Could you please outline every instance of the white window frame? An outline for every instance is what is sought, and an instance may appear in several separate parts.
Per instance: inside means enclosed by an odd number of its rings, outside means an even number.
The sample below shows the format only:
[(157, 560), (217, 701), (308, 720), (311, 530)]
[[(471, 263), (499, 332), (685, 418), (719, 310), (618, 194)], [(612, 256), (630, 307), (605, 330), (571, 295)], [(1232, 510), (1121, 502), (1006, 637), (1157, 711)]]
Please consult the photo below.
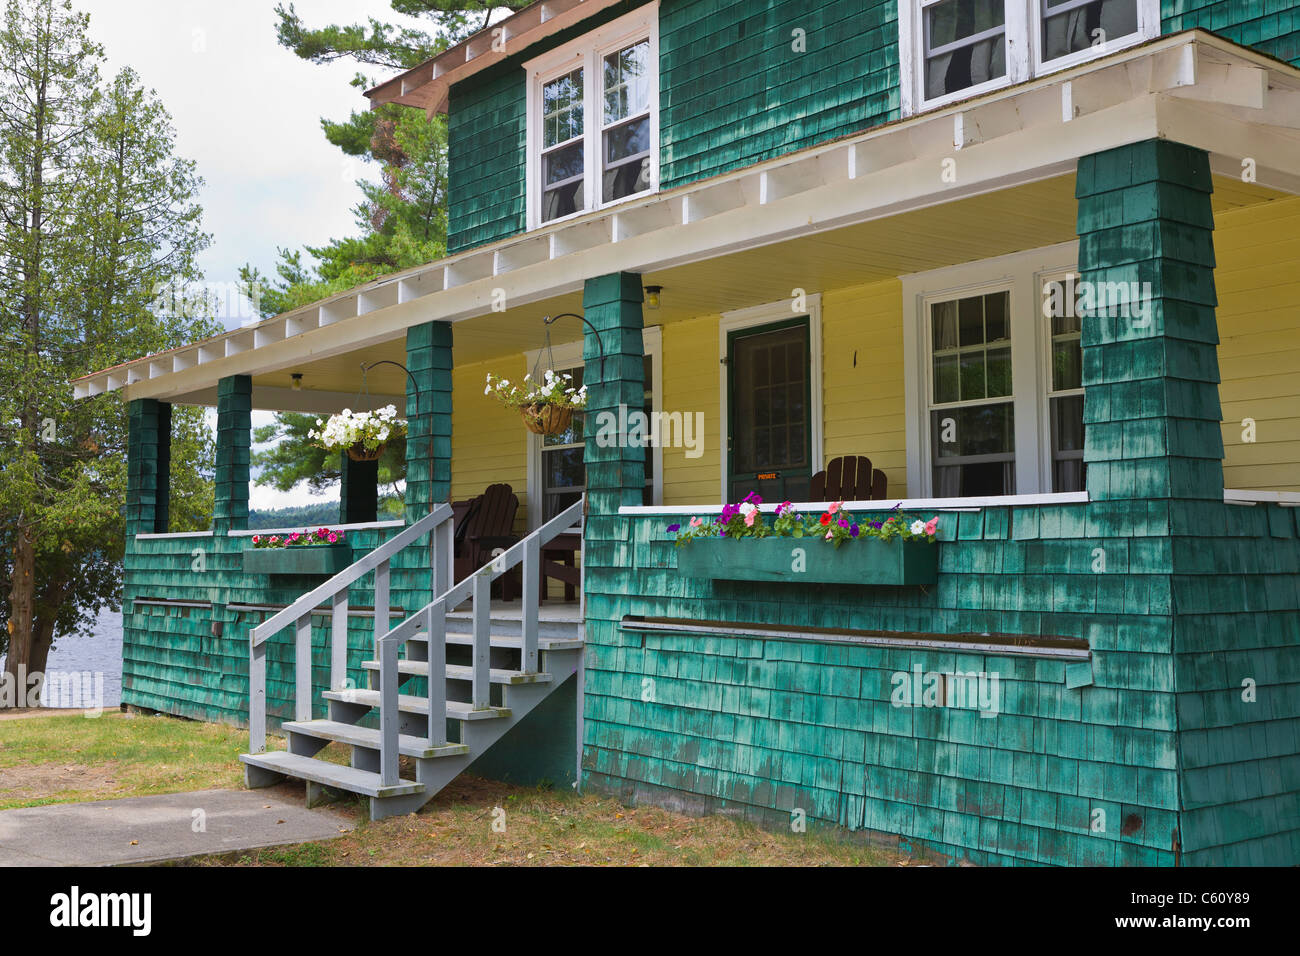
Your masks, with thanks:
[(824, 399), (822, 360), (822, 298), (820, 293), (806, 295), (806, 309), (797, 310), (790, 299), (722, 313), (719, 324), (718, 344), (720, 432), (720, 503), (726, 503), (728, 494), (729, 438), (729, 414), (728, 375), (723, 361), (727, 356), (727, 335), (735, 330), (765, 325), (805, 316), (809, 318), (809, 363), (811, 416), (810, 448), (814, 475), (825, 467), (823, 428)]
[[(526, 431), (526, 498), (528, 511), (527, 520), (529, 530), (534, 530), (541, 525), (543, 487), (542, 466), (543, 437)], [(652, 411), (662, 412), (662, 336), (660, 326), (648, 326), (643, 329), (643, 353), (652, 359)], [(575, 368), (584, 364), (582, 340), (554, 346), (551, 351), (557, 369)], [(645, 450), (652, 458), (654, 475), (653, 480), (652, 500), (654, 505), (661, 505), (663, 500), (663, 447), (652, 445)], [(530, 370), (536, 367), (543, 350), (539, 349), (525, 353), (526, 367)]]
[(1051, 491), (1050, 423), (1047, 408), (1050, 367), (1044, 360), (1044, 350), (1050, 351), (1050, 339), (1042, 313), (1042, 282), (1077, 269), (1078, 242), (1071, 242), (902, 277), (903, 301), (906, 445), (908, 494), (914, 498), (933, 498), (933, 461), (931, 451), (930, 411), (933, 392), (929, 305), (933, 302), (1003, 290), (1009, 290), (1014, 414), (1016, 495), (1039, 494)]
[[(1043, 444), (1043, 463), (1042, 486), (1045, 491), (1054, 493), (1053, 484), (1053, 463), (1051, 407), (1052, 399), (1084, 395), (1085, 390), (1082, 386), (1072, 389), (1054, 390), (1052, 375), (1054, 358), (1053, 353), (1053, 336), (1051, 328), (1051, 319), (1040, 312), (1039, 317), (1042, 324), (1040, 361), (1044, 370), (1043, 379), (1044, 396), (1041, 440)], [(1039, 272), (1036, 277), (1040, 304), (1043, 300), (1042, 293), (1048, 282), (1078, 282), (1081, 277), (1076, 267), (1053, 272)]]
[(1043, 0), (1005, 0), (1006, 76), (927, 100), (924, 94), (924, 10), (944, 0), (898, 0), (897, 13), (899, 32), (900, 78), (900, 108), (904, 117), (962, 100), (1074, 66), (1146, 41), (1161, 35), (1160, 0), (1137, 0), (1138, 32), (1125, 37), (1108, 39), (1106, 43), (1043, 63), (1041, 56), (1041, 31)]
[[(650, 195), (658, 190), (660, 178), (659, 133), (659, 33), (658, 0), (653, 1), (523, 65), (527, 75), (526, 143), (527, 166), (526, 175), (527, 228), (531, 230), (567, 221), (586, 214)], [(649, 123), (650, 127), (649, 188), (606, 203), (601, 201), (603, 138), (603, 57), (644, 38), (649, 40), (648, 60), (652, 69), (649, 87)], [(578, 68), (584, 70), (584, 209), (542, 222), (541, 146), (542, 140), (542, 91), (545, 84)]]

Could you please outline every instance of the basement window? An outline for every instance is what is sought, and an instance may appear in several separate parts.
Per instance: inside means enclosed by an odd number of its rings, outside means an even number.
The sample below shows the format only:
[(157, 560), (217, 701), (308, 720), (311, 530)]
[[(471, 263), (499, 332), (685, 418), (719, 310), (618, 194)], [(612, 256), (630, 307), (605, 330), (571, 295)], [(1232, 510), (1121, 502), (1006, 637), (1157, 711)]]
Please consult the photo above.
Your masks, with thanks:
[(528, 76), (527, 143), (528, 228), (532, 229), (653, 192), (658, 182), (658, 4), (650, 3), (524, 65)]
[(898, 0), (898, 15), (900, 42), (902, 114), (908, 115), (1072, 66), (1160, 35), (1159, 0)]

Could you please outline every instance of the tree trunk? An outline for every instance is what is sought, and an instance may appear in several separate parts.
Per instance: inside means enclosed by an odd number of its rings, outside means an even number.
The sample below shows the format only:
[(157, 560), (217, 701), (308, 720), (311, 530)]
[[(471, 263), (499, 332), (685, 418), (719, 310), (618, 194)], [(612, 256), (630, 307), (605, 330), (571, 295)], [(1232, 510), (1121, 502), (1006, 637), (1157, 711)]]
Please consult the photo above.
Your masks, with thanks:
[[(26, 706), (27, 678), (33, 671), (31, 657), (35, 600), (35, 553), (29, 529), (20, 525), (15, 536), (9, 619), (12, 630), (10, 634), (4, 672), (13, 675), (14, 705), (20, 707)], [(0, 695), (0, 707), (4, 706), (4, 698)]]

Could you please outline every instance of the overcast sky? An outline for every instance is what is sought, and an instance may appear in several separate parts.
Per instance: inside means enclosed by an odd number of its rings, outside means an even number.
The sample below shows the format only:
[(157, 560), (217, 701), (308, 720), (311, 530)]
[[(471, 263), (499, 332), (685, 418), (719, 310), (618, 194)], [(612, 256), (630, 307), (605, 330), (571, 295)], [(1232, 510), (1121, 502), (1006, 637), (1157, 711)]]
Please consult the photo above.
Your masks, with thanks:
[[(374, 177), (375, 169), (347, 156), (326, 141), (318, 123), (322, 116), (340, 120), (367, 104), (360, 91), (348, 83), (359, 67), (350, 61), (321, 66), (299, 59), (275, 41), (275, 0), (73, 0), (75, 7), (91, 14), (90, 36), (104, 46), (111, 72), (129, 64), (141, 75), (144, 86), (155, 89), (175, 121), (177, 153), (194, 160), (205, 183), (201, 196), (206, 230), (212, 234), (212, 243), (199, 262), (218, 292), (234, 281), (238, 267), (247, 261), (272, 275), (278, 247), (297, 248), (357, 232), (352, 211), (362, 197), (355, 180)], [(362, 22), (369, 16), (418, 26), (418, 21), (394, 14), (387, 0), (297, 0), (296, 9), (309, 26)], [(302, 489), (283, 494), (253, 485), (252, 507), (267, 508), (304, 504), (311, 500)], [(271, 416), (255, 414), (255, 425)], [(226, 324), (239, 325), (237, 314)]]

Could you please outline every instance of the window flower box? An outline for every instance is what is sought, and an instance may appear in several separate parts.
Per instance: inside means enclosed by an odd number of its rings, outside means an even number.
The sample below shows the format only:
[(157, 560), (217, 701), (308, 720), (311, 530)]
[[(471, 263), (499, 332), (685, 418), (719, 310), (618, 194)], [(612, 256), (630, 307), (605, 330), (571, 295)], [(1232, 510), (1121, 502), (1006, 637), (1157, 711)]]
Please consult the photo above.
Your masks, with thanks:
[(242, 567), (244, 572), (262, 574), (333, 576), (353, 564), (352, 549), (345, 541), (333, 544), (300, 546), (276, 548), (251, 548), (243, 552)]
[(697, 538), (677, 550), (678, 568), (681, 573), (694, 577), (728, 581), (834, 583), (867, 586), (908, 586), (931, 585), (937, 582), (939, 548), (931, 541), (865, 538), (838, 548), (817, 538), (773, 536), (762, 538)]

